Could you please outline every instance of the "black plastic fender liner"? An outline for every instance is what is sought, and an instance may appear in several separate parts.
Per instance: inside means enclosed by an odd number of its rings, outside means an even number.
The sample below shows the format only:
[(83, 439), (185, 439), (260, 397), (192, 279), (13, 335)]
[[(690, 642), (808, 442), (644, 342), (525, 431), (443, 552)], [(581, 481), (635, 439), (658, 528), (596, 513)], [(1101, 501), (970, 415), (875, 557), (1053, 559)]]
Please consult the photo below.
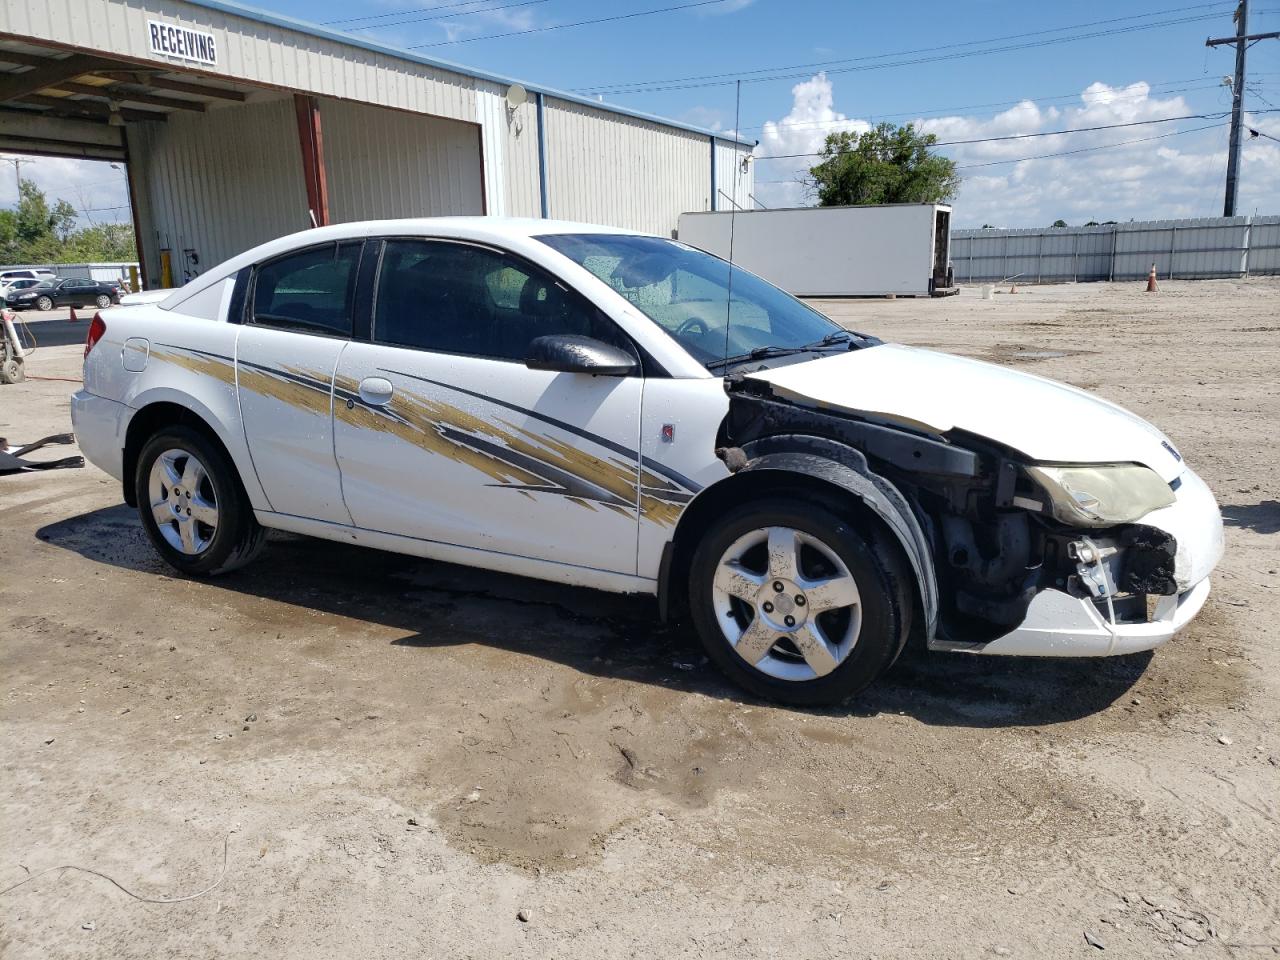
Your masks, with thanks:
[(742, 448), (749, 460), (740, 472), (775, 471), (810, 476), (843, 489), (856, 497), (885, 523), (900, 544), (912, 567), (923, 612), (927, 640), (934, 636), (938, 618), (938, 588), (935, 565), (930, 543), (903, 493), (885, 478), (871, 471), (864, 456), (855, 449), (828, 439), (801, 435), (778, 435), (751, 442)]

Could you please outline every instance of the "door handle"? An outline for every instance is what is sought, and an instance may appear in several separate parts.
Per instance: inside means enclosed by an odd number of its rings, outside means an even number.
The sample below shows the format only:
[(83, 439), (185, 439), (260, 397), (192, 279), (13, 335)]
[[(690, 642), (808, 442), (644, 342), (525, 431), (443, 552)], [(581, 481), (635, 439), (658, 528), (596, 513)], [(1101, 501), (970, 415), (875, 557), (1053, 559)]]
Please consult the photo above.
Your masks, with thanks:
[(391, 401), (394, 390), (392, 383), (387, 379), (380, 377), (367, 377), (360, 382), (358, 390), (361, 399), (368, 404), (382, 407)]

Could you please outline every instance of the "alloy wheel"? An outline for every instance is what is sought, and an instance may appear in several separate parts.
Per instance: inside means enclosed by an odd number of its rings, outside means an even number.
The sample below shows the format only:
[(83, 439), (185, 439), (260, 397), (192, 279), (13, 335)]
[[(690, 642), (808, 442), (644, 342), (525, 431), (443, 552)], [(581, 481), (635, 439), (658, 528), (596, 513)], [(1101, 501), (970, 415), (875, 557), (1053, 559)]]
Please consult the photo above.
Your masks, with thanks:
[(148, 490), (152, 516), (161, 534), (170, 546), (188, 556), (197, 556), (208, 548), (217, 530), (219, 515), (216, 493), (207, 470), (191, 451), (175, 448), (164, 451), (154, 462), (149, 475)]
[(831, 673), (847, 659), (858, 639), (863, 617), (858, 586), (848, 567), (831, 548), (816, 537), (790, 527), (770, 526), (745, 533), (725, 550), (717, 566), (712, 589), (712, 600), (720, 631), (735, 653), (756, 669), (776, 679), (805, 682)]

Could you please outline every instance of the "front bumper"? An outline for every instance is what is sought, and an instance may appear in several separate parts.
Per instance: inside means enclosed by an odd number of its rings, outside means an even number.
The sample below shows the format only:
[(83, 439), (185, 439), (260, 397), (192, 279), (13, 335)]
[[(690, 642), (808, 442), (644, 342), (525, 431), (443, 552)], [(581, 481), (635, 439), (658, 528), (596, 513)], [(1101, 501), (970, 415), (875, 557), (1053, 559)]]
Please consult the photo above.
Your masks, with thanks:
[(1137, 524), (1164, 530), (1177, 540), (1174, 572), (1177, 594), (1156, 598), (1150, 617), (1143, 622), (1113, 616), (1114, 610), (1102, 601), (1076, 597), (1057, 589), (1044, 589), (1033, 598), (1022, 623), (1010, 632), (987, 643), (944, 642), (934, 645), (937, 649), (994, 655), (1076, 657), (1121, 655), (1157, 648), (1181, 630), (1200, 612), (1210, 592), (1209, 576), (1223, 555), (1223, 525), (1217, 502), (1206, 484), (1189, 469), (1181, 475), (1175, 503), (1143, 517)]
[(76, 441), (82, 453), (88, 461), (118, 480), (123, 481), (123, 456), (127, 427), (134, 410), (127, 405), (80, 390), (71, 397), (71, 418)]

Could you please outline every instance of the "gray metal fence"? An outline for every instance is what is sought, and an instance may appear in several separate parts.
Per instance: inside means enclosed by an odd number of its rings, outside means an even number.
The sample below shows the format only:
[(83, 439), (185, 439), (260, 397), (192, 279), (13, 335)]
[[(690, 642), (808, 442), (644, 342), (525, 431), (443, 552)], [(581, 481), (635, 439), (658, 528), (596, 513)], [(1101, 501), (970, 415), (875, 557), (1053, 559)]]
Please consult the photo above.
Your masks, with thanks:
[(1016, 277), (1022, 282), (1062, 282), (1134, 279), (1146, 277), (1153, 263), (1161, 279), (1207, 279), (1280, 274), (1280, 216), (1208, 218), (1119, 223), (1090, 227), (956, 230), (951, 233), (951, 258), (956, 282), (999, 281)]

